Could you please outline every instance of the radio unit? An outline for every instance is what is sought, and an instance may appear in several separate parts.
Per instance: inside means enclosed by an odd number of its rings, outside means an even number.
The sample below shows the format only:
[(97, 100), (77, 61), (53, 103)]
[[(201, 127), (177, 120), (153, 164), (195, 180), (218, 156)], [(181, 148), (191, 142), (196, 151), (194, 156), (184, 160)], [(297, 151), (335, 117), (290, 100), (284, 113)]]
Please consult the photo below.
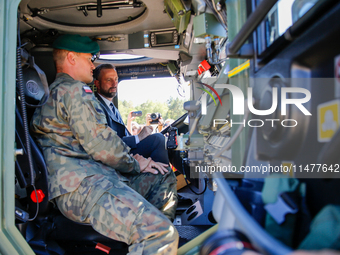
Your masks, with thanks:
[(177, 45), (178, 43), (178, 34), (177, 30), (167, 30), (165, 31), (154, 31), (150, 33), (150, 41), (151, 47), (157, 47), (166, 46)]

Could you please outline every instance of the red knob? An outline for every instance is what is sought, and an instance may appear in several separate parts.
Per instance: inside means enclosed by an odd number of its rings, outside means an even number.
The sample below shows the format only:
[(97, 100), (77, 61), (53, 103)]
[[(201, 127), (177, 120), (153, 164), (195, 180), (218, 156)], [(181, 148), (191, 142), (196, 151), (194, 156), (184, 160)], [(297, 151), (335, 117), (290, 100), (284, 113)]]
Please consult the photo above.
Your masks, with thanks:
[(41, 203), (43, 200), (45, 196), (45, 195), (41, 189), (37, 189), (39, 190), (36, 190), (37, 194), (37, 196), (34, 190), (32, 192), (30, 196), (32, 201), (35, 203), (37, 203), (37, 197), (38, 199), (38, 203)]

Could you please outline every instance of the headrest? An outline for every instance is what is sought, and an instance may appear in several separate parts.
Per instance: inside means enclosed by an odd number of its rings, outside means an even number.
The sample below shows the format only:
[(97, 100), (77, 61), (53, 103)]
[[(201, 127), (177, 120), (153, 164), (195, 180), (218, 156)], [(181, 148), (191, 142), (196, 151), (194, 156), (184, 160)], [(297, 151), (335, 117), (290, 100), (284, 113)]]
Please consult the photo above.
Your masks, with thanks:
[[(43, 105), (47, 100), (49, 96), (49, 90), (47, 81), (45, 73), (34, 63), (34, 58), (29, 55), (28, 60), (22, 68), (23, 78), (24, 91), (26, 104), (31, 107), (39, 107)], [(17, 85), (18, 87), (18, 82)]]

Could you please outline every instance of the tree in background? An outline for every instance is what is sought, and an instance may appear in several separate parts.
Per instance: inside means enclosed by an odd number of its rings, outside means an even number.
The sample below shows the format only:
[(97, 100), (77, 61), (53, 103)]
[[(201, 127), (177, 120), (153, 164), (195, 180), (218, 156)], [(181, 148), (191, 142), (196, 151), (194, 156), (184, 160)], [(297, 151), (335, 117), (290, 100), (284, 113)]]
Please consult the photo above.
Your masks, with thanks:
[(186, 100), (181, 99), (177, 98), (170, 97), (167, 101), (168, 109), (167, 113), (165, 118), (163, 117), (164, 120), (169, 119), (173, 119), (175, 120), (181, 116), (186, 112), (183, 108), (183, 105)]
[(140, 124), (145, 124), (145, 117), (147, 113), (160, 113), (163, 119), (164, 120), (169, 119), (176, 119), (183, 115), (185, 111), (183, 107), (185, 100), (177, 98), (170, 97), (167, 102), (163, 102), (153, 101), (149, 100), (139, 106), (133, 107), (133, 102), (124, 100), (125, 101), (118, 101), (118, 108), (121, 115), (123, 119), (124, 123), (127, 123), (127, 116), (130, 111), (142, 111), (143, 115), (141, 117), (137, 117), (134, 121)]

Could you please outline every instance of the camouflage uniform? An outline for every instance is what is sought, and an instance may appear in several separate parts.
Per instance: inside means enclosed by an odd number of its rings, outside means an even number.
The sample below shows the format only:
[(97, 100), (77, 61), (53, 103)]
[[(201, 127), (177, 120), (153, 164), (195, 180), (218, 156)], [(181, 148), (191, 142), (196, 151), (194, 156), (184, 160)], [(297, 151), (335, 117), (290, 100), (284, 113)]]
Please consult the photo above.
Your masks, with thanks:
[(130, 245), (129, 250), (131, 254), (176, 254), (178, 239), (178, 235), (175, 228), (167, 218), (173, 219), (177, 203), (176, 178), (171, 170), (166, 175), (146, 173), (140, 173), (139, 163), (129, 155), (129, 148), (116, 134), (111, 128), (107, 127), (105, 115), (96, 99), (85, 83), (75, 80), (67, 74), (59, 73), (55, 81), (50, 86), (51, 94), (47, 102), (43, 107), (36, 110), (32, 120), (32, 131), (43, 150), (49, 173), (49, 200), (54, 199), (63, 215), (75, 221), (91, 223), (94, 229), (100, 233), (113, 239), (125, 242)]

